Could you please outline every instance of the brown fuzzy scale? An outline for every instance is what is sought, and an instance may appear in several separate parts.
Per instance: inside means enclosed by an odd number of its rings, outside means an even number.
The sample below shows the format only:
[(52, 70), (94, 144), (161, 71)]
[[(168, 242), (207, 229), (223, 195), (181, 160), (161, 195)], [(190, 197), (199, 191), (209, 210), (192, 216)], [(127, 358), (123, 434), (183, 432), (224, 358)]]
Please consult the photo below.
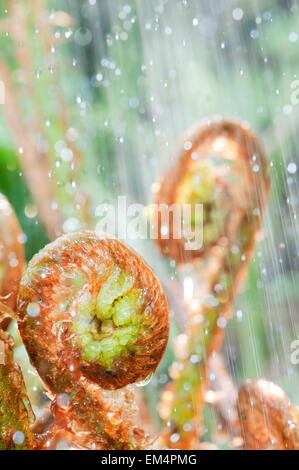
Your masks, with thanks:
[[(14, 311), (16, 307), (17, 297), (19, 286), (24, 269), (25, 259), (24, 246), (21, 242), (21, 238), (22, 232), (16, 216), (13, 209), (6, 198), (6, 197), (0, 194), (0, 263), (2, 270), (2, 274), (3, 278), (0, 282), (0, 291), (1, 301), (8, 307)], [(5, 318), (0, 324), (0, 328), (6, 329), (10, 321), (10, 318)]]
[[(41, 250), (32, 260), (22, 281), (19, 296), (19, 329), (32, 362), (49, 388), (57, 394), (65, 391), (65, 380), (69, 380), (71, 364), (74, 369), (73, 373), (74, 377), (82, 376), (106, 389), (116, 389), (138, 381), (144, 380), (150, 373), (154, 372), (164, 353), (168, 338), (169, 322), (167, 301), (159, 282), (151, 270), (137, 254), (117, 240), (108, 238), (100, 239), (94, 232), (82, 232), (61, 237)], [(70, 287), (59, 280), (65, 272), (79, 271), (83, 275), (89, 292), (98, 293), (104, 278), (97, 274), (101, 265), (105, 265), (107, 269), (116, 266), (132, 275), (134, 280), (134, 288), (142, 289), (145, 300), (144, 308), (148, 308), (150, 325), (146, 334), (138, 338), (134, 352), (120, 357), (113, 369), (108, 371), (95, 362), (85, 361), (81, 358), (80, 350), (71, 343), (73, 318), (67, 309), (66, 313), (59, 308), (59, 302), (70, 296), (69, 291)], [(27, 305), (33, 302), (40, 304), (40, 313), (35, 319), (27, 315)], [(74, 290), (73, 297), (77, 296)]]
[[(258, 201), (267, 201), (269, 190), (269, 181), (267, 175), (267, 167), (266, 158), (257, 138), (245, 124), (224, 118), (216, 117), (203, 120), (192, 126), (185, 134), (178, 144), (177, 149), (171, 161), (175, 163), (166, 171), (161, 179), (156, 198), (156, 205), (165, 204), (169, 206), (176, 203), (182, 182), (186, 174), (193, 171), (197, 161), (203, 161), (211, 153), (221, 158), (232, 158), (235, 162), (232, 172), (238, 178), (238, 182), (227, 186), (228, 194), (230, 198), (230, 211), (226, 219), (222, 232), (218, 236), (229, 237), (228, 230), (233, 213), (241, 210), (245, 212), (259, 206)], [(157, 216), (158, 230), (158, 237), (157, 244), (163, 256), (173, 259), (180, 263), (185, 263), (203, 257), (211, 246), (204, 246), (199, 250), (184, 250), (185, 238), (173, 239), (173, 225), (169, 223), (169, 239), (163, 239), (161, 232), (161, 218)], [(221, 150), (212, 148), (218, 138), (224, 138), (226, 142)], [(185, 150), (184, 145), (186, 141), (191, 142), (192, 146), (189, 150)], [(191, 156), (194, 151), (199, 155), (195, 163)], [(259, 171), (253, 172), (252, 167), (256, 162), (259, 166)], [(256, 161), (252, 160), (253, 155), (256, 155)], [(172, 217), (170, 213), (170, 222), (172, 222)]]
[(245, 449), (254, 450), (299, 450), (299, 411), (290, 401), (286, 394), (276, 385), (263, 379), (255, 379), (253, 380), (248, 380), (239, 388), (238, 403), (238, 410), (240, 423), (240, 427)]

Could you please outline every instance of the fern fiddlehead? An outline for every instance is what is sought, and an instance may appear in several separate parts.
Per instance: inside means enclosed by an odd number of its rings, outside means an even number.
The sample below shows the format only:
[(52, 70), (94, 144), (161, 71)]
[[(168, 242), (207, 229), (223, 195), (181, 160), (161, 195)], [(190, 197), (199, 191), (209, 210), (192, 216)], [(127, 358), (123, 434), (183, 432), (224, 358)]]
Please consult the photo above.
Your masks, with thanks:
[(268, 198), (269, 186), (266, 160), (258, 141), (245, 124), (216, 117), (195, 125), (183, 138), (174, 164), (162, 179), (156, 201), (159, 204), (203, 204), (203, 219), (191, 219), (193, 229), (197, 223), (203, 226), (203, 246), (196, 250), (185, 251), (184, 247), (185, 239), (173, 237), (173, 227), (169, 227), (169, 240), (162, 236), (161, 218), (159, 221), (159, 235), (158, 245), (162, 254), (178, 263), (185, 289), (185, 301), (188, 314), (188, 324), (186, 333), (178, 337), (175, 346), (177, 361), (172, 365), (171, 376), (174, 382), (163, 392), (160, 413), (167, 423), (164, 434), (164, 441), (168, 446), (195, 449), (201, 433), (201, 415), (206, 378), (206, 358), (220, 346), (224, 330), (233, 300), (246, 273), (246, 268), (251, 257), (258, 232), (260, 228), (263, 211)]
[(299, 411), (290, 401), (286, 394), (274, 383), (261, 379), (252, 379), (247, 381), (239, 388), (238, 405), (238, 409), (241, 433), (243, 438), (245, 448), (251, 450), (299, 450)]
[(84, 447), (110, 449), (139, 448), (143, 445), (144, 437), (142, 431), (131, 425), (130, 394), (126, 386), (145, 379), (148, 375), (154, 372), (164, 353), (167, 344), (169, 324), (167, 302), (159, 282), (150, 269), (137, 254), (115, 239), (101, 238), (93, 232), (82, 232), (61, 237), (41, 250), (30, 262), (21, 283), (18, 305), (18, 324), (21, 335), (32, 362), (46, 386), (55, 397), (53, 408), (55, 419), (51, 432), (61, 427), (74, 434)]
[(23, 235), (13, 209), (4, 195), (0, 194), (0, 291), (1, 295), (0, 308), (0, 449), (21, 449), (32, 448), (36, 445), (30, 426), (34, 419), (30, 404), (26, 394), (22, 375), (18, 365), (14, 362), (13, 353), (13, 339), (5, 330), (14, 314), (19, 286), (23, 271), (25, 261), (23, 239)]
[(0, 328), (5, 329), (10, 321), (9, 314), (5, 316), (5, 306), (8, 313), (10, 309), (14, 311), (16, 307), (17, 296), (20, 282), (23, 273), (25, 261), (24, 246), (24, 242), (23, 235), (16, 216), (13, 209), (5, 196), (0, 193), (0, 288), (1, 304), (0, 309), (3, 315), (3, 321), (0, 320)]

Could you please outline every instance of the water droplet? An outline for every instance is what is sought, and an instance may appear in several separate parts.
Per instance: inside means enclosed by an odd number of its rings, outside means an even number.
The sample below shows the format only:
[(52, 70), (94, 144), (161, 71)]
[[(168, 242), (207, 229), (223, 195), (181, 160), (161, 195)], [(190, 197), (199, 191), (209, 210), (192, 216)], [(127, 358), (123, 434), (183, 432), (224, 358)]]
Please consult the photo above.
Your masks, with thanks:
[(238, 21), (242, 20), (244, 13), (242, 9), (240, 8), (235, 8), (232, 12), (232, 16), (234, 20)]
[(294, 43), (295, 42), (297, 41), (298, 37), (297, 33), (295, 32), (291, 32), (289, 35), (289, 41)]
[(219, 317), (217, 320), (217, 326), (222, 329), (224, 329), (225, 328), (227, 324), (227, 319), (226, 321), (225, 317)]
[(57, 395), (57, 405), (61, 408), (68, 408), (70, 404), (70, 398), (68, 394), (66, 393), (62, 393)]
[(283, 108), (283, 113), (287, 115), (290, 115), (291, 114), (293, 109), (291, 105), (285, 105)]
[(122, 41), (126, 41), (128, 38), (128, 33), (124, 31), (120, 33), (120, 38)]
[(175, 433), (170, 436), (170, 440), (173, 444), (174, 443), (178, 442), (180, 438), (180, 434), (176, 433)]
[(72, 232), (74, 232), (79, 229), (80, 225), (79, 221), (77, 218), (71, 217), (65, 221), (63, 225), (63, 229), (65, 233)]
[(24, 211), (26, 217), (31, 219), (35, 217), (36, 217), (38, 210), (37, 206), (34, 204), (30, 204), (30, 203), (25, 206)]
[(71, 31), (73, 30), (67, 30), (65, 33), (65, 38), (68, 39), (70, 38), (73, 32)]
[(111, 35), (109, 33), (106, 37), (106, 42), (108, 46), (112, 46), (113, 42), (113, 39)]
[(287, 167), (287, 171), (291, 174), (295, 174), (297, 170), (297, 166), (296, 163), (292, 162), (290, 163), (289, 163)]
[(14, 255), (10, 258), (9, 263), (9, 265), (13, 268), (17, 267), (19, 263), (17, 257), (16, 259), (15, 254), (12, 254)]
[(151, 381), (154, 375), (154, 373), (152, 373), (149, 375), (143, 380), (137, 383), (136, 382), (136, 386), (141, 387), (147, 386)]
[(185, 141), (184, 144), (184, 149), (186, 150), (190, 150), (192, 147), (192, 142), (190, 141)]
[(34, 318), (38, 317), (40, 313), (40, 306), (39, 304), (35, 302), (32, 302), (27, 305), (27, 311), (28, 315)]
[(254, 29), (254, 31), (253, 29), (250, 33), (250, 37), (253, 39), (257, 39), (259, 37), (259, 33), (258, 31)]
[(240, 310), (239, 309), (236, 313), (237, 317), (237, 319), (239, 322), (242, 321), (243, 316), (243, 312)]
[(72, 150), (68, 148), (64, 148), (61, 152), (61, 156), (62, 160), (66, 162), (70, 162), (73, 158), (73, 154)]
[(92, 40), (92, 32), (87, 28), (80, 28), (75, 32), (74, 36), (74, 40), (78, 45), (83, 46), (87, 46)]
[(13, 435), (13, 440), (16, 445), (20, 445), (23, 444), (24, 440), (25, 440), (25, 436), (23, 432), (19, 431), (16, 431)]

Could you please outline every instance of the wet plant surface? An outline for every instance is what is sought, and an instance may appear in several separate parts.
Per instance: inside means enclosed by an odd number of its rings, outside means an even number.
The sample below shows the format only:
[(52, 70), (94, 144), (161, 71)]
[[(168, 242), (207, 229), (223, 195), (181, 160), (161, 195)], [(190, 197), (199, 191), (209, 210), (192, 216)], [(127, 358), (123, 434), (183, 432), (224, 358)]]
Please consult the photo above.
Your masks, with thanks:
[[(299, 330), (298, 303), (298, 89), (298, 5), (296, 1), (171, 0), (117, 1), (0, 0), (0, 449), (56, 449), (65, 448), (112, 449), (178, 448), (183, 449), (298, 449)], [(179, 228), (173, 216), (148, 222), (155, 204), (191, 206), (191, 233), (202, 228), (202, 247), (186, 251), (188, 214)], [(150, 230), (157, 231), (156, 240), (149, 239)], [(194, 211), (197, 204), (202, 205), (202, 212)]]

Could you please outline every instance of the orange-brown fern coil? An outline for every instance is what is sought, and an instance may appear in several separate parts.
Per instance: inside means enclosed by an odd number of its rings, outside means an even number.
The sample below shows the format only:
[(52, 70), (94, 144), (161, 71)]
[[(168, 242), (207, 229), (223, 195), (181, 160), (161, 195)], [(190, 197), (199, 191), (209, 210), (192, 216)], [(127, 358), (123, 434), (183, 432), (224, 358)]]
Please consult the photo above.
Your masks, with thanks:
[[(1, 301), (11, 309), (15, 311), (20, 281), (23, 273), (25, 261), (25, 257), (23, 239), (23, 235), (16, 216), (12, 207), (4, 195), (0, 194), (0, 291)], [(11, 319), (7, 318), (0, 323), (0, 328), (6, 329)]]
[[(158, 206), (163, 204), (168, 206), (190, 202), (186, 196), (186, 192), (192, 176), (202, 178), (203, 184), (201, 191), (205, 190), (209, 191), (206, 198), (200, 199), (200, 190), (198, 203), (202, 203), (204, 208), (211, 206), (218, 219), (218, 232), (211, 241), (203, 239), (203, 246), (196, 250), (184, 250), (185, 237), (175, 239), (173, 228), (173, 217), (171, 212), (167, 235), (163, 234), (161, 217), (156, 218), (158, 229), (158, 237), (157, 244), (163, 256), (173, 259), (180, 263), (188, 262), (203, 257), (209, 249), (218, 244), (221, 237), (230, 238), (230, 221), (238, 212), (244, 215), (256, 213), (255, 224), (259, 227), (262, 212), (267, 201), (270, 185), (267, 170), (266, 158), (258, 139), (248, 127), (247, 123), (217, 116), (205, 119), (192, 126), (181, 139), (173, 156), (170, 160), (169, 168), (164, 174), (159, 183), (155, 201)], [(216, 214), (219, 209), (223, 212), (223, 220)], [(204, 232), (207, 222), (205, 214), (203, 221)], [(208, 181), (211, 187), (204, 187)]]
[(32, 362), (46, 385), (56, 394), (65, 392), (69, 387), (69, 380), (79, 380), (85, 377), (105, 389), (117, 389), (132, 383), (141, 381), (154, 372), (164, 353), (167, 344), (169, 329), (169, 316), (166, 298), (157, 278), (139, 255), (119, 241), (108, 237), (102, 238), (94, 232), (81, 232), (63, 236), (48, 245), (33, 257), (21, 282), (18, 304), (19, 330)]
[(262, 379), (247, 380), (239, 389), (238, 402), (238, 412), (239, 416), (241, 433), (243, 438), (245, 448), (251, 450), (299, 450), (299, 411), (291, 402), (283, 390), (273, 383)]

